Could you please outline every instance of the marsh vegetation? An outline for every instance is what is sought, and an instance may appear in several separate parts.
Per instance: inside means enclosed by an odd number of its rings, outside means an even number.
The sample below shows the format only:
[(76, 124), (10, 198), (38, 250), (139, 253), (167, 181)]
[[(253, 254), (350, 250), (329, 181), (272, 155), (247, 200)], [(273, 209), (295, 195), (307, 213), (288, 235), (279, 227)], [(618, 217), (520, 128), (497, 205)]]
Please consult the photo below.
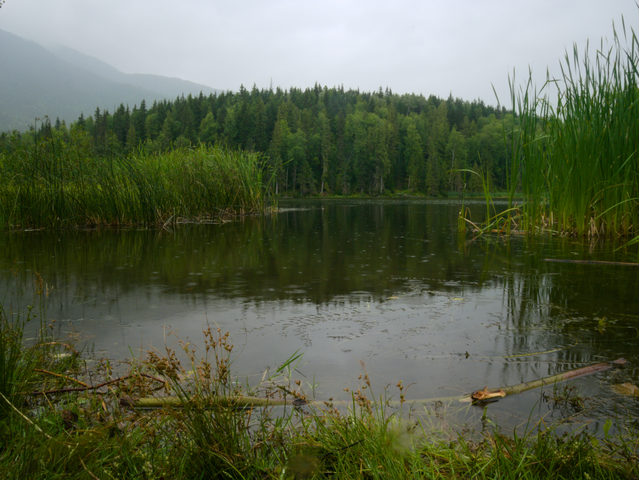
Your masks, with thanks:
[(152, 154), (141, 148), (125, 156), (113, 153), (97, 156), (91, 138), (81, 128), (72, 128), (66, 136), (52, 131), (40, 137), (34, 137), (33, 142), (26, 142), (16, 134), (6, 141), (4, 152), (0, 156), (0, 228), (85, 227), (105, 226), (164, 225), (171, 222), (216, 219), (221, 216), (265, 212), (266, 187), (262, 160), (255, 154), (204, 146), (178, 148), (162, 153)]
[[(639, 218), (639, 43), (634, 31), (623, 26), (621, 32), (615, 31), (610, 43), (603, 41), (593, 53), (588, 44), (584, 47), (575, 46), (561, 64), (561, 77), (550, 78), (538, 91), (531, 78), (518, 90), (514, 75), (511, 79), (511, 98), (517, 122), (511, 134), (504, 138), (511, 152), (511, 160), (506, 166), (508, 208), (503, 213), (489, 209), (485, 224), (478, 231), (497, 230), (501, 232), (516, 230), (528, 233), (548, 232), (574, 236), (604, 236), (636, 238)], [(490, 204), (489, 179), (481, 174), (488, 205)], [(523, 202), (514, 198), (519, 193), (523, 194)]]

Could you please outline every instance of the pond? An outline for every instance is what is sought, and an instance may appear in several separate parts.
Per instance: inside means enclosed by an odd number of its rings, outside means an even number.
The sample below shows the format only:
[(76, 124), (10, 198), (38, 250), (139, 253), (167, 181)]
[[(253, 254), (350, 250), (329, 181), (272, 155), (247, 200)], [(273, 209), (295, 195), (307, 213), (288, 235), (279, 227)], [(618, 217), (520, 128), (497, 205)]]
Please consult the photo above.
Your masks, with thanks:
[[(278, 201), (279, 213), (216, 224), (189, 224), (170, 229), (84, 230), (17, 232), (0, 236), (0, 289), (5, 307), (31, 303), (36, 271), (51, 290), (46, 300), (48, 318), (62, 335), (73, 330), (100, 355), (120, 360), (153, 348), (162, 351), (171, 331), (182, 340), (200, 344), (207, 323), (230, 333), (236, 356), (232, 370), (254, 384), (297, 352), (303, 353), (303, 364), (294, 374), (317, 399), (350, 398), (344, 388), (357, 388), (359, 374), (369, 373), (374, 393), (397, 395), (397, 382), (409, 387), (406, 399), (420, 399), (460, 394), (483, 388), (515, 385), (597, 362), (626, 358), (630, 365), (570, 382), (571, 391), (588, 405), (585, 417), (596, 429), (601, 419), (639, 412), (635, 398), (616, 393), (611, 386), (624, 383), (639, 384), (639, 267), (633, 266), (549, 262), (545, 259), (588, 260), (639, 263), (637, 247), (617, 249), (623, 242), (566, 238), (515, 236), (509, 239), (495, 235), (474, 239), (457, 235), (457, 220), (462, 200), (400, 199), (320, 199)], [(492, 403), (489, 411), (507, 425), (521, 424), (530, 414), (568, 417), (575, 413), (574, 405), (555, 401), (564, 390), (556, 390), (554, 404), (537, 389)], [(478, 201), (465, 201), (475, 219), (481, 220), (486, 208)]]

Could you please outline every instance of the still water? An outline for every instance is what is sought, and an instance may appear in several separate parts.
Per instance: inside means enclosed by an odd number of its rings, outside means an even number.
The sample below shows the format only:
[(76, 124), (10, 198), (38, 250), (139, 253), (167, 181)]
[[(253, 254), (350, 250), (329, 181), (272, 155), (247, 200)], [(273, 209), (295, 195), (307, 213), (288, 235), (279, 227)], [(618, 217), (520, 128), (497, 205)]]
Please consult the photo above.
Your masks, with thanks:
[[(637, 247), (615, 251), (622, 243), (563, 238), (514, 236), (507, 240), (496, 235), (472, 240), (457, 234), (458, 200), (403, 199), (399, 200), (280, 200), (278, 214), (246, 218), (218, 225), (183, 225), (169, 231), (153, 229), (19, 232), (0, 236), (0, 289), (5, 307), (24, 305), (32, 301), (35, 271), (52, 290), (47, 299), (47, 315), (62, 335), (73, 331), (100, 355), (119, 360), (173, 342), (169, 332), (198, 345), (207, 323), (230, 332), (236, 357), (232, 370), (255, 384), (297, 351), (304, 353), (303, 364), (294, 374), (318, 399), (349, 398), (343, 389), (357, 387), (359, 375), (367, 371), (375, 393), (397, 394), (396, 383), (410, 384), (406, 398), (420, 399), (460, 394), (483, 388), (513, 385), (599, 362), (625, 357), (630, 363), (627, 367), (576, 380), (571, 383), (585, 401), (595, 429), (599, 420), (613, 415), (638, 414), (637, 399), (613, 392), (612, 385), (628, 382), (639, 385), (639, 267), (548, 262), (544, 259), (592, 260), (639, 262)], [(570, 408), (552, 407), (537, 390), (499, 400), (490, 407), (495, 416), (523, 422), (533, 410), (536, 415), (571, 416)], [(483, 204), (466, 202), (476, 220), (482, 220)]]

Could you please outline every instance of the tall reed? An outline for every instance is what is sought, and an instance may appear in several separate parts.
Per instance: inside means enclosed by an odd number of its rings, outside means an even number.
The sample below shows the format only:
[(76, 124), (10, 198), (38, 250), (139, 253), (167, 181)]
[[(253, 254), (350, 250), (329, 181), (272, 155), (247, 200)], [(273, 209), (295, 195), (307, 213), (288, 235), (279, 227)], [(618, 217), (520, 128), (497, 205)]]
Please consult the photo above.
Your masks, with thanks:
[(264, 165), (256, 154), (201, 145), (194, 148), (180, 148), (160, 154), (151, 154), (142, 149), (126, 157), (116, 155), (96, 156), (85, 132), (76, 128), (71, 130), (69, 139), (63, 139), (57, 132), (30, 144), (14, 136), (4, 154), (0, 156), (0, 228), (63, 226), (149, 224), (162, 223), (180, 218), (190, 219), (217, 216), (222, 213), (245, 214), (261, 212), (265, 209)]
[[(623, 38), (628, 46), (624, 47), (615, 28), (610, 48), (602, 40), (600, 48), (592, 55), (588, 45), (582, 53), (575, 45), (571, 55), (567, 53), (561, 65), (561, 78), (548, 80), (538, 93), (534, 88), (531, 75), (527, 84), (516, 93), (514, 81), (510, 82), (513, 107), (519, 122), (511, 144), (512, 155), (509, 179), (509, 190), (519, 185), (526, 199), (523, 209), (522, 228), (532, 233), (547, 227), (567, 235), (636, 235), (639, 229), (639, 43), (633, 29), (629, 36), (623, 24)], [(554, 86), (558, 87), (556, 101), (552, 102), (548, 92)]]
[[(35, 278), (36, 302), (23, 311), (7, 307), (5, 302), (0, 301), (0, 451), (5, 441), (13, 435), (25, 418), (21, 411), (28, 404), (32, 410), (38, 408), (41, 402), (32, 398), (27, 401), (29, 392), (54, 388), (64, 382), (64, 378), (76, 367), (79, 354), (71, 345), (60, 341), (53, 335), (51, 325), (46, 323), (46, 298), (50, 292), (37, 272)], [(27, 331), (31, 334), (29, 340), (24, 338)]]

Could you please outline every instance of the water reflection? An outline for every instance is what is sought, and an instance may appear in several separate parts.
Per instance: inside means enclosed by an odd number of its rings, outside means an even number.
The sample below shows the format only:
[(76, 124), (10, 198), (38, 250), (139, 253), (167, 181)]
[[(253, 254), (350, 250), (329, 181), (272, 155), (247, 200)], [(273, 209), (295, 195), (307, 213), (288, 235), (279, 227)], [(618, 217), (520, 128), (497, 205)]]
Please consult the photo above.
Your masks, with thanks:
[[(420, 398), (467, 392), (485, 386), (510, 385), (561, 372), (595, 361), (628, 357), (632, 366), (580, 382), (585, 395), (600, 399), (620, 400), (609, 389), (610, 383), (637, 382), (638, 267), (548, 263), (545, 258), (580, 259), (637, 262), (637, 249), (614, 251), (616, 245), (547, 237), (502, 239), (491, 237), (470, 242), (458, 237), (456, 223), (460, 202), (423, 200), (281, 201), (281, 213), (272, 216), (248, 218), (219, 225), (184, 225), (172, 231), (147, 230), (51, 231), (14, 233), (0, 237), (0, 286), (8, 303), (16, 305), (30, 301), (35, 271), (54, 289), (47, 300), (49, 317), (57, 320), (60, 330), (73, 328), (105, 354), (115, 358), (164, 344), (166, 325), (197, 341), (206, 322), (214, 322), (231, 333), (242, 352), (234, 366), (241, 374), (260, 376), (300, 348), (309, 363), (303, 373), (319, 382), (317, 397), (343, 395), (343, 388), (354, 384), (364, 364), (379, 391), (388, 384), (413, 383), (409, 397)], [(539, 391), (500, 402), (501, 408), (526, 415), (539, 399)], [(479, 216), (484, 208), (477, 202), (473, 214)]]

